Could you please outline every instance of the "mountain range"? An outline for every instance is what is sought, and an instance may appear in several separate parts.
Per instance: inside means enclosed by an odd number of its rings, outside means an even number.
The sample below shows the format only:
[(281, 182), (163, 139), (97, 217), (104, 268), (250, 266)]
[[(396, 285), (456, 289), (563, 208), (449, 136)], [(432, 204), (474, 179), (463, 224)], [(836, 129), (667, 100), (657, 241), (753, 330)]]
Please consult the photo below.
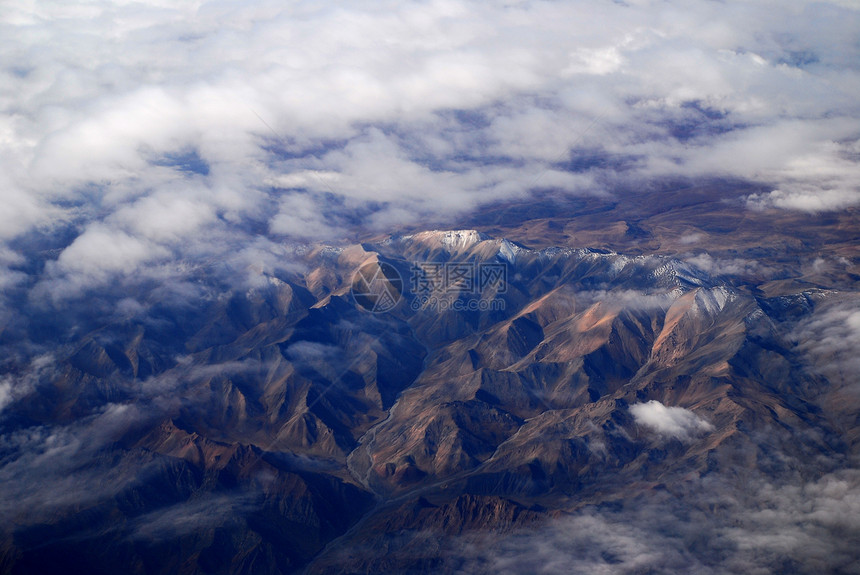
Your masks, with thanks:
[[(671, 228), (643, 194), (633, 222), (626, 205), (605, 200), (535, 201), (524, 207), (500, 205), (471, 220), (475, 229), (407, 231), (336, 245), (293, 245), (290, 273), (265, 274), (247, 291), (216, 291), (192, 305), (170, 306), (148, 287), (138, 295), (152, 306), (145, 317), (87, 317), (85, 327), (59, 336), (34, 318), (26, 335), (40, 353), (9, 355), (3, 370), (30, 386), (2, 412), (0, 570), (7, 573), (208, 573), (521, 572), (532, 554), (548, 565), (578, 556), (582, 571), (615, 565), (619, 572), (672, 572), (672, 561), (707, 572), (857, 572), (854, 465), (860, 448), (860, 397), (854, 352), (859, 341), (855, 212), (804, 219), (782, 212), (745, 214), (740, 227), (709, 186), (680, 192), (654, 190), (674, 210)], [(600, 529), (647, 543), (650, 554), (627, 557)], [(792, 526), (820, 536), (819, 548), (786, 545)], [(785, 511), (789, 490), (812, 507)], [(372, 307), (380, 287), (390, 297), (384, 309)], [(360, 280), (378, 290), (355, 296)], [(8, 329), (2, 344), (15, 347)]]

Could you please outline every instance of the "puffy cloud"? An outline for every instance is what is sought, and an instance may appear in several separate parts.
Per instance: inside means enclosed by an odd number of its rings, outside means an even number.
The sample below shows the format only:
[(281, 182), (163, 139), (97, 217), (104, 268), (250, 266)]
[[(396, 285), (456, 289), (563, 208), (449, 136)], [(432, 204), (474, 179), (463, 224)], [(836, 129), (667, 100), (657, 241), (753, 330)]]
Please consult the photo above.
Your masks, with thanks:
[(497, 200), (526, 196), (533, 187), (553, 188), (568, 193), (607, 193), (614, 185), (667, 176), (731, 176), (770, 185), (774, 191), (749, 197), (748, 206), (823, 211), (857, 204), (858, 81), (856, 31), (860, 13), (847, 3), (665, 3), (534, 2), (493, 5), (464, 1), (404, 2), (382, 8), (371, 3), (281, 5), (266, 1), (138, 4), (101, 2), (18, 4), (0, 16), (0, 31), (11, 47), (0, 55), (0, 200), (0, 240), (61, 225), (79, 238), (58, 242), (59, 258), (42, 279), (57, 292), (104, 284), (115, 273), (166, 273), (165, 263), (231, 257), (261, 233), (301, 240), (335, 237), (350, 224), (384, 230), (418, 222), (441, 227), (451, 216)]
[(125, 205), (115, 213), (114, 220), (121, 222), (136, 235), (157, 242), (174, 242), (184, 239), (197, 232), (215, 219), (215, 207), (209, 203), (205, 197), (197, 197), (186, 189), (174, 191), (168, 189), (162, 192), (141, 198), (132, 204)]
[(98, 226), (93, 226), (75, 240), (68, 248), (63, 251), (58, 260), (59, 267), (66, 271), (74, 271), (99, 276), (112, 272), (122, 272), (129, 273), (135, 270), (139, 264), (167, 255), (164, 249), (133, 236)]
[[(2, 144), (10, 185), (4, 187), (15, 225), (2, 227), (9, 234), (34, 224), (61, 198), (76, 197), (81, 186), (94, 181), (122, 193), (147, 194), (164, 184), (165, 158), (191, 148), (209, 168), (212, 199), (234, 186), (255, 190), (265, 179), (312, 168), (340, 175), (329, 187), (338, 195), (363, 201), (421, 203), (430, 190), (450, 210), (466, 209), (516, 191), (492, 185), (498, 178), (484, 160), (503, 158), (540, 172), (571, 149), (597, 142), (609, 152), (645, 156), (645, 173), (720, 173), (779, 183), (779, 191), (791, 198), (798, 185), (826, 191), (849, 185), (857, 163), (849, 153), (857, 134), (852, 95), (856, 86), (856, 11), (843, 3), (818, 6), (812, 25), (807, 3), (689, 4), (520, 3), (497, 7), (469, 2), (404, 3), (382, 9), (369, 4), (282, 7), (271, 3), (201, 2), (145, 6), (104, 1), (82, 5), (20, 5), (6, 13), (0, 25), (16, 47), (5, 54)], [(233, 198), (236, 210), (259, 208), (252, 195)], [(808, 209), (808, 204), (775, 195), (773, 204)], [(679, 121), (688, 127), (681, 146), (671, 126)], [(569, 180), (553, 183), (578, 192), (586, 182)], [(450, 121), (449, 111), (474, 112)]]
[(269, 228), (272, 233), (302, 239), (319, 239), (332, 236), (336, 231), (326, 220), (324, 212), (325, 206), (317, 201), (312, 195), (297, 193), (290, 195), (286, 195), (281, 198), (278, 212), (269, 223)]
[(667, 406), (656, 400), (648, 401), (650, 402), (631, 405), (629, 409), (636, 423), (651, 429), (661, 435), (682, 440), (689, 440), (702, 433), (713, 430), (714, 426), (690, 410), (681, 407)]

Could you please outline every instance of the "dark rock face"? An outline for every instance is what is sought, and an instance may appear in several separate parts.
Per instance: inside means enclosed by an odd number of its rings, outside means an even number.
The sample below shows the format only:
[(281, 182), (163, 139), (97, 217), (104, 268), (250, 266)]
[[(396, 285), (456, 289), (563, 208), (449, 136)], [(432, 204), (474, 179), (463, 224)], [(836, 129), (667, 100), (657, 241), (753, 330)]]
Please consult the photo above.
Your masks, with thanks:
[[(11, 573), (253, 573), (456, 572), (463, 549), (451, 541), (526, 531), (590, 505), (611, 505), (654, 492), (681, 490), (691, 481), (711, 477), (736, 477), (746, 469), (775, 479), (829, 472), (858, 454), (855, 381), (843, 372), (818, 369), (843, 359), (812, 353), (803, 333), (813, 333), (820, 320), (856, 303), (855, 293), (811, 287), (783, 294), (790, 283), (757, 285), (665, 255), (629, 256), (605, 249), (553, 247), (537, 250), (475, 232), (425, 232), (352, 246), (305, 251), (305, 273), (270, 279), (266, 286), (208, 301), (167, 321), (93, 324), (90, 329), (55, 345), (50, 370), (24, 361), (6, 366), (10, 377), (30, 378), (32, 388), (2, 412), (0, 452), (3, 518), (0, 571)], [(504, 270), (505, 284), (464, 291), (437, 288), (435, 307), (407, 289), (394, 309), (372, 314), (350, 297), (351, 273), (373, 258), (384, 258), (408, 283), (416, 262), (478, 269), (485, 264)], [(640, 225), (628, 225), (621, 241), (658, 241)]]

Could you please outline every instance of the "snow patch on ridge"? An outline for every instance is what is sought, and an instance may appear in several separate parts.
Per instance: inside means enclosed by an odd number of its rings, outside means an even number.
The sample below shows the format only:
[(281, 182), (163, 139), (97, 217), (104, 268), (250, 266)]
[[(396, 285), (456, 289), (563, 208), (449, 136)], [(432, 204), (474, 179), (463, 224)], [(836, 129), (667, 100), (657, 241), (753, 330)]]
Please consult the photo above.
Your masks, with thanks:
[(498, 256), (512, 265), (516, 263), (517, 255), (524, 249), (506, 239), (502, 239), (500, 243)]
[(719, 286), (709, 289), (702, 289), (697, 291), (694, 302), (694, 309), (708, 316), (715, 316), (725, 308), (727, 304), (737, 299), (737, 293), (724, 286)]
[(675, 259), (671, 259), (664, 264), (654, 269), (650, 275), (659, 282), (668, 282), (680, 286), (682, 282), (694, 286), (703, 287), (708, 279), (707, 274), (700, 272), (682, 261)]
[(410, 240), (413, 242), (422, 243), (437, 244), (450, 252), (457, 252), (466, 250), (481, 242), (492, 239), (489, 236), (475, 230), (453, 230), (449, 231), (433, 230), (418, 233), (413, 235), (403, 236), (402, 240)]
[(483, 241), (490, 239), (488, 236), (475, 230), (446, 231), (441, 237), (441, 241), (444, 246), (450, 249), (465, 249)]

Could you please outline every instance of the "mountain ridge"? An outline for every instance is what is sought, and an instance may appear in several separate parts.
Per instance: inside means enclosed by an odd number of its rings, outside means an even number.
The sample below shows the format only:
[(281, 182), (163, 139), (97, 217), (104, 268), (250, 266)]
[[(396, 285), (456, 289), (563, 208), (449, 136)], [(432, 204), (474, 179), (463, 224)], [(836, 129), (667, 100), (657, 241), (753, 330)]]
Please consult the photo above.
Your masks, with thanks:
[[(587, 506), (629, 501), (655, 490), (685, 490), (689, 482), (734, 475), (739, 464), (788, 480), (798, 467), (831, 472), (837, 460), (857, 456), (858, 423), (851, 423), (850, 403), (840, 406), (829, 399), (845, 388), (816, 374), (792, 337), (797, 326), (847, 300), (844, 291), (815, 289), (770, 298), (729, 274), (707, 272), (671, 254), (629, 256), (607, 249), (559, 247), (533, 249), (481, 233), (436, 231), (340, 247), (320, 245), (293, 250), (302, 257), (302, 272), (274, 277), (264, 273), (254, 287), (211, 302), (191, 323), (197, 331), (165, 341), (146, 324), (108, 324), (78, 338), (55, 370), (37, 380), (31, 393), (15, 401), (17, 419), (2, 419), (8, 462), (24, 456), (10, 439), (15, 430), (70, 425), (99, 431), (105, 455), (126, 461), (116, 484), (136, 505), (103, 498), (94, 524), (118, 517), (123, 528), (92, 537), (109, 550), (104, 567), (126, 565), (140, 556), (129, 533), (192, 502), (223, 498), (236, 517), (205, 508), (211, 527), (182, 540), (194, 573), (225, 560), (235, 572), (254, 572), (252, 564), (287, 572), (325, 573), (367, 569), (380, 563), (343, 550), (398, 548), (385, 568), (419, 570), (430, 530), (445, 534), (514, 533), (575, 515)], [(435, 307), (422, 303), (411, 276), (422, 263), (476, 270), (482, 265), (504, 266), (504, 282), (464, 291), (437, 285), (430, 295), (454, 305)], [(356, 270), (385, 265), (395, 269), (404, 281), (400, 301), (382, 314), (369, 311), (350, 292)], [(45, 547), (6, 546), (1, 560), (13, 572), (37, 566), (47, 572), (66, 548), (58, 534)], [(54, 530), (73, 529), (82, 510), (59, 506), (52, 513), (69, 519)], [(173, 500), (160, 499), (154, 486), (183, 477)], [(19, 511), (5, 537), (35, 529)], [(88, 454), (69, 450), (71, 470), (86, 464)], [(138, 464), (146, 460), (155, 472), (140, 485)], [(120, 406), (133, 417), (104, 419)], [(480, 313), (468, 302), (499, 304)], [(146, 572), (168, 572), (174, 567), (155, 563)], [(438, 557), (429, 564), (446, 570)]]

